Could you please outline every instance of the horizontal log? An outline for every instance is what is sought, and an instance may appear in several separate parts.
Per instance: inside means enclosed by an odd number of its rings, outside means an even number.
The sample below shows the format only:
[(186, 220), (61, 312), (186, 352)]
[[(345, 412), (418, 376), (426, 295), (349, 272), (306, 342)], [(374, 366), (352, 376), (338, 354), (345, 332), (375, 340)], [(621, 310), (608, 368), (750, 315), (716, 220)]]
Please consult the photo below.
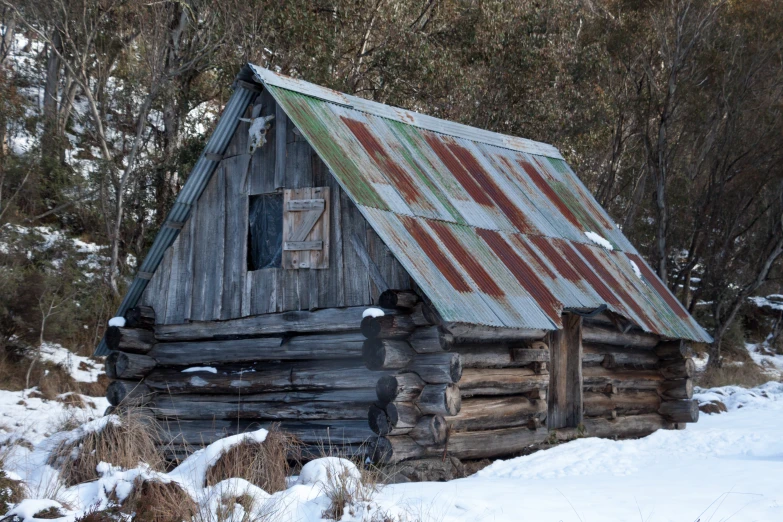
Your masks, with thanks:
[(203, 365), (217, 363), (236, 363), (269, 360), (282, 360), (331, 359), (361, 357), (364, 338), (358, 331), (308, 335), (298, 335), (291, 337), (266, 337), (216, 341), (212, 340), (202, 341), (188, 341), (159, 343), (147, 354), (157, 360), (159, 364), (168, 366), (181, 365)]
[(460, 388), (455, 384), (433, 384), (424, 386), (419, 396), (412, 401), (423, 414), (438, 415), (455, 415), (459, 413), (461, 408), (461, 397)]
[(657, 355), (662, 359), (674, 360), (694, 357), (694, 353), (690, 344), (684, 341), (678, 341), (668, 341), (659, 343), (655, 348)]
[(455, 342), (496, 342), (509, 341), (532, 340), (542, 340), (546, 335), (548, 331), (535, 329), (502, 328), (462, 323), (444, 323), (440, 325), (455, 337)]
[(595, 367), (590, 366), (582, 368), (583, 380), (583, 384), (585, 387), (596, 391), (605, 389), (606, 385), (613, 385), (620, 389), (657, 390), (664, 379), (662, 375), (656, 370), (635, 370), (607, 369), (599, 366)]
[(117, 351), (121, 351), (129, 353), (146, 354), (154, 347), (156, 340), (153, 332), (143, 329), (111, 326), (107, 330), (105, 337), (107, 346), (110, 350)]
[(572, 428), (564, 428), (555, 430), (555, 435), (558, 441), (566, 441), (584, 437), (625, 438), (634, 438), (646, 436), (660, 429), (670, 429), (674, 425), (656, 413), (643, 415), (621, 416), (613, 420), (598, 418), (585, 418), (582, 424), (582, 429)]
[(405, 372), (394, 375), (387, 375), (380, 378), (376, 384), (376, 394), (379, 402), (383, 405), (396, 400), (403, 401), (412, 401), (418, 398), (426, 383), (415, 373), (409, 372)]
[(532, 430), (526, 427), (468, 432), (452, 432), (445, 447), (436, 445), (430, 446), (425, 446), (418, 444), (408, 435), (381, 437), (371, 442), (368, 456), (377, 463), (395, 463), (416, 458), (431, 457), (441, 457), (446, 454), (462, 459), (478, 459), (514, 455), (543, 442), (548, 438), (548, 431), (544, 428)]
[(412, 348), (418, 353), (436, 353), (451, 350), (454, 344), (454, 339), (452, 334), (442, 331), (438, 326), (427, 326), (429, 327), (416, 328), (407, 340)]
[(402, 369), (407, 367), (413, 361), (417, 354), (410, 346), (407, 341), (387, 339), (368, 339), (363, 343), (362, 357), (368, 369), (375, 371), (384, 370)]
[(367, 339), (396, 339), (408, 337), (414, 330), (417, 327), (409, 315), (383, 315), (385, 316), (375, 317), (369, 316), (362, 319), (360, 327), (361, 332)]
[(613, 394), (609, 394), (594, 392), (584, 392), (583, 399), (584, 415), (590, 417), (605, 417), (611, 415), (612, 412), (622, 415), (632, 415), (654, 413), (658, 411), (661, 403), (661, 399), (656, 391), (624, 391), (621, 393)]
[(411, 309), (410, 317), (416, 327), (422, 327), (434, 325), (440, 323), (436, 316), (431, 310), (432, 309), (423, 302), (419, 302)]
[(675, 400), (671, 401), (663, 401), (658, 412), (668, 420), (677, 423), (694, 423), (698, 421), (699, 415), (699, 405), (697, 400)]
[(160, 394), (149, 405), (157, 417), (173, 417), (181, 419), (247, 419), (270, 420), (299, 420), (362, 419), (366, 418), (368, 405), (375, 399), (372, 389), (314, 393), (310, 392), (277, 393), (246, 395), (176, 395)]
[(530, 418), (537, 418), (541, 421), (545, 421), (547, 414), (547, 402), (540, 400), (531, 400), (523, 396), (508, 396), (492, 398), (470, 398), (463, 401), (461, 410), (458, 415), (445, 418), (452, 430), (466, 430), (471, 431), (513, 427), (518, 426), (527, 426)]
[(536, 362), (549, 362), (549, 350), (514, 347), (508, 344), (497, 343), (493, 344), (472, 344), (458, 344), (454, 346), (453, 352), (460, 354), (464, 368), (488, 368), (521, 367)]
[(416, 443), (427, 446), (434, 445), (441, 445), (447, 440), (447, 424), (443, 416), (439, 415), (428, 415), (420, 419), (408, 434)]
[(105, 364), (106, 372), (109, 378), (115, 379), (138, 380), (144, 377), (152, 371), (157, 364), (154, 358), (144, 355), (114, 351), (108, 355)]
[(589, 344), (585, 343), (583, 346), (583, 365), (603, 365), (608, 368), (649, 369), (655, 369), (660, 361), (657, 355), (652, 349), (648, 348), (619, 347), (615, 345), (597, 344)]
[(368, 369), (375, 371), (382, 370), (404, 370), (416, 373), (420, 377), (427, 383), (440, 384), (456, 382), (460, 379), (462, 372), (461, 361), (459, 355), (446, 352), (423, 354), (418, 354), (412, 350), (406, 341), (386, 339), (368, 339), (364, 344), (362, 357)]
[(693, 384), (692, 379), (687, 379), (667, 380), (662, 382), (659, 390), (662, 397), (667, 400), (681, 399), (685, 399), (689, 400), (693, 398)]
[(667, 379), (674, 379), (689, 378), (694, 376), (696, 372), (696, 367), (693, 359), (689, 358), (683, 359), (668, 360), (664, 361), (660, 364), (659, 369), (663, 376)]
[(137, 306), (128, 309), (124, 314), (125, 322), (125, 327), (130, 328), (139, 328), (149, 330), (153, 330), (156, 323), (156, 318), (154, 309), (149, 306)]
[(344, 444), (365, 444), (378, 437), (368, 428), (366, 420), (352, 420), (260, 422), (247, 419), (234, 419), (230, 420), (159, 420), (161, 435), (164, 441), (179, 444), (204, 445), (212, 443), (226, 436), (278, 426), (280, 430), (292, 434), (301, 442), (313, 445)]
[(587, 323), (583, 325), (582, 334), (583, 343), (589, 343), (608, 344), (621, 346), (652, 347), (658, 344), (660, 338), (656, 335), (634, 330), (624, 333), (614, 327)]
[[(342, 308), (331, 308), (313, 311), (292, 311), (268, 314), (225, 321), (197, 322), (173, 325), (158, 325), (155, 329), (155, 336), (160, 341), (174, 341), (220, 339), (265, 336), (287, 333), (324, 333), (356, 330), (362, 321), (362, 315), (366, 308), (365, 306)], [(396, 310), (383, 310), (387, 316), (397, 314)]]
[(147, 386), (143, 383), (136, 381), (113, 380), (107, 388), (106, 397), (109, 402), (112, 406), (116, 406), (120, 405), (127, 406), (141, 406), (150, 402), (154, 397), (154, 392)]
[(381, 307), (390, 309), (395, 308), (411, 309), (422, 300), (420, 298), (415, 292), (407, 290), (399, 290), (387, 289), (379, 296), (379, 300), (378, 302)]
[(239, 393), (248, 394), (282, 391), (332, 390), (345, 389), (374, 388), (381, 374), (366, 369), (361, 361), (347, 360), (334, 360), (336, 361), (268, 363), (237, 365), (222, 365), (214, 367), (216, 374), (209, 371), (200, 371), (183, 373), (180, 368), (156, 368), (145, 378), (145, 382), (150, 388), (173, 394), (235, 394)]
[(549, 381), (549, 375), (544, 375), (537, 374), (532, 370), (525, 368), (507, 368), (503, 369), (465, 369), (459, 382), (462, 398), (476, 396), (491, 396), (520, 394), (548, 387)]

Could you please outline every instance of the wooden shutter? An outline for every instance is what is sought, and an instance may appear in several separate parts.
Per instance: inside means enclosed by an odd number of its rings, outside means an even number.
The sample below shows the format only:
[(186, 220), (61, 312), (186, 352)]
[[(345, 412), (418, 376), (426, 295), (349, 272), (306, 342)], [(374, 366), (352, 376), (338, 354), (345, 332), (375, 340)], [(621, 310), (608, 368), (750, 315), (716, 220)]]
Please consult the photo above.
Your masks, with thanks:
[(329, 237), (330, 191), (329, 187), (309, 187), (297, 189), (288, 189), (284, 190), (283, 215), (283, 246), (282, 267), (288, 269), (324, 269), (329, 267)]

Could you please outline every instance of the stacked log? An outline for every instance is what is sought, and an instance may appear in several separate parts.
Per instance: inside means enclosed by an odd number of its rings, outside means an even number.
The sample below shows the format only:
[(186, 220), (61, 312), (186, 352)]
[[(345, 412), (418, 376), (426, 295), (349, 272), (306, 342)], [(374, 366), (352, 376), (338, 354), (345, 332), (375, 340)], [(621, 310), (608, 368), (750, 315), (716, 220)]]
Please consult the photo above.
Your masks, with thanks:
[[(675, 427), (677, 423), (696, 422), (699, 408), (691, 401), (693, 385), (691, 379), (695, 369), (692, 359), (686, 356), (680, 342), (661, 342), (657, 336), (631, 329), (623, 330), (606, 316), (585, 321), (583, 340), (584, 432), (592, 436), (643, 436), (663, 427)], [(558, 437), (569, 438), (568, 431), (558, 430)]]
[[(106, 361), (106, 372), (113, 379), (106, 394), (112, 406), (145, 406), (162, 426), (165, 451), (173, 458), (230, 434), (276, 424), (300, 439), (305, 453), (316, 455), (326, 446), (338, 446), (341, 454), (355, 455), (365, 451), (370, 438), (375, 436), (367, 424), (368, 407), (377, 401), (376, 383), (393, 372), (368, 370), (361, 360), (365, 338), (361, 331), (361, 317), (365, 307), (273, 314), (220, 322), (155, 326), (154, 311), (147, 306), (126, 312), (126, 327), (110, 327), (106, 340), (112, 350)], [(435, 384), (433, 389), (419, 390), (421, 409), (432, 415), (436, 412), (452, 411), (459, 402), (459, 392), (448, 387), (450, 383)], [(410, 428), (411, 433), (422, 440), (436, 440), (445, 436), (445, 422), (415, 423)], [(426, 358), (420, 362), (422, 373), (437, 381), (437, 365)], [(408, 418), (401, 400), (398, 414), (403, 420)], [(385, 317), (397, 316), (396, 310), (387, 310)], [(406, 319), (400, 319), (398, 328), (406, 328)], [(406, 318), (411, 320), (412, 310), (406, 310)]]
[(546, 439), (546, 422), (549, 353), (542, 331), (501, 329), (443, 322), (430, 307), (413, 296), (394, 291), (381, 296), (380, 303), (388, 305), (398, 304), (398, 314), (392, 318), (364, 318), (361, 331), (367, 337), (363, 349), (363, 360), (370, 370), (394, 372), (378, 379), (376, 387), (376, 402), (368, 411), (369, 427), (379, 436), (372, 444), (373, 458), (379, 462), (387, 463), (419, 458), (442, 457), (445, 453), (458, 458), (481, 458), (512, 454)]

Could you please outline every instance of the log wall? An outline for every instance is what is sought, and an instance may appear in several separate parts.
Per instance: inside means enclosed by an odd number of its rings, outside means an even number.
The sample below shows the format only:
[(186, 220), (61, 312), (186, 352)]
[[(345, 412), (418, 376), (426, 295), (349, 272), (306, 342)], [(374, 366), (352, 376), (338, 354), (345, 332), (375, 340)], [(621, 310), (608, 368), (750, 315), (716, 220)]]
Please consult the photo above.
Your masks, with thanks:
[[(182, 324), (191, 321), (219, 321), (279, 312), (369, 305), (377, 302), (379, 295), (389, 287), (411, 289), (410, 277), (362, 216), (309, 144), (268, 93), (262, 91), (247, 109), (246, 119), (256, 115), (276, 115), (266, 136), (267, 142), (252, 154), (247, 153), (249, 122), (240, 122), (225, 154), (174, 243), (166, 251), (139, 304), (155, 309), (157, 324)], [(328, 269), (293, 269), (271, 268), (249, 271), (247, 261), (249, 197), (253, 195), (280, 193), (285, 189), (299, 189), (308, 187), (328, 187), (330, 193), (329, 208)]]
[[(374, 436), (367, 421), (368, 408), (376, 402), (376, 385), (379, 378), (390, 372), (369, 371), (361, 360), (365, 338), (360, 330), (363, 307), (305, 312), (291, 312), (216, 323), (196, 323), (153, 327), (149, 324), (134, 328), (111, 328), (106, 340), (112, 350), (106, 362), (106, 372), (113, 380), (106, 394), (113, 407), (126, 405), (143, 406), (154, 416), (161, 427), (165, 453), (172, 459), (180, 459), (201, 446), (237, 432), (279, 424), (280, 428), (295, 435), (304, 445), (304, 453), (314, 455), (332, 447), (344, 454), (363, 454)], [(153, 313), (149, 307), (137, 307), (128, 313)], [(390, 309), (387, 317), (394, 317), (395, 311)]]

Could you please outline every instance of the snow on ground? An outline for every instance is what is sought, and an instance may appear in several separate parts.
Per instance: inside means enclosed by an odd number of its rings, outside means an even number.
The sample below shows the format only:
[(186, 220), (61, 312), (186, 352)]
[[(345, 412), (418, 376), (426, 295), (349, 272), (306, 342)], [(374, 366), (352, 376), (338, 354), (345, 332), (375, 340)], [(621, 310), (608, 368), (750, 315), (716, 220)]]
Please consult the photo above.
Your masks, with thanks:
[[(358, 502), (347, 511), (344, 521), (370, 520), (374, 513), (389, 513), (400, 520), (449, 522), (464, 521), (524, 521), (581, 522), (628, 521), (659, 522), (706, 521), (783, 521), (783, 383), (771, 383), (749, 390), (734, 386), (698, 391), (700, 402), (720, 398), (730, 411), (719, 415), (703, 415), (698, 423), (683, 430), (662, 430), (642, 439), (619, 441), (591, 438), (580, 439), (527, 456), (494, 463), (471, 477), (444, 483), (421, 483), (384, 486), (369, 502)], [(104, 504), (113, 487), (124, 497), (136, 476), (179, 482), (199, 501), (203, 509), (214, 511), (223, 492), (244, 491), (255, 497), (254, 513), (274, 511), (273, 521), (317, 522), (329, 504), (323, 480), (330, 475), (321, 468), (339, 461), (322, 461), (286, 490), (271, 496), (240, 479), (230, 479), (210, 488), (195, 487), (210, 461), (241, 438), (233, 436), (197, 453), (169, 474), (156, 473), (143, 466), (125, 471), (103, 463), (100, 467), (101, 480), (61, 490), (61, 498), (68, 499), (73, 507), (65, 522), (69, 522), (94, 503)], [(43, 464), (47, 440), (40, 440), (27, 456), (35, 468), (34, 476), (41, 484), (52, 470)], [(21, 477), (33, 471), (31, 465), (10, 469)], [(248, 435), (256, 440), (263, 440), (265, 432)]]
[(751, 357), (770, 377), (780, 379), (783, 375), (783, 355), (779, 355), (770, 350), (764, 343), (755, 344), (745, 343)]
[(45, 342), (41, 347), (41, 360), (48, 361), (63, 366), (76, 381), (88, 383), (96, 382), (104, 372), (102, 363), (88, 357), (78, 355), (56, 343)]
[(109, 405), (108, 401), (103, 397), (92, 397), (80, 395), (86, 406), (84, 409), (70, 406), (59, 400), (47, 400), (39, 396), (34, 389), (23, 391), (14, 391), (0, 390), (0, 445), (12, 440), (23, 439), (32, 444), (38, 443), (49, 437), (67, 421), (79, 423), (84, 422), (100, 417)]

